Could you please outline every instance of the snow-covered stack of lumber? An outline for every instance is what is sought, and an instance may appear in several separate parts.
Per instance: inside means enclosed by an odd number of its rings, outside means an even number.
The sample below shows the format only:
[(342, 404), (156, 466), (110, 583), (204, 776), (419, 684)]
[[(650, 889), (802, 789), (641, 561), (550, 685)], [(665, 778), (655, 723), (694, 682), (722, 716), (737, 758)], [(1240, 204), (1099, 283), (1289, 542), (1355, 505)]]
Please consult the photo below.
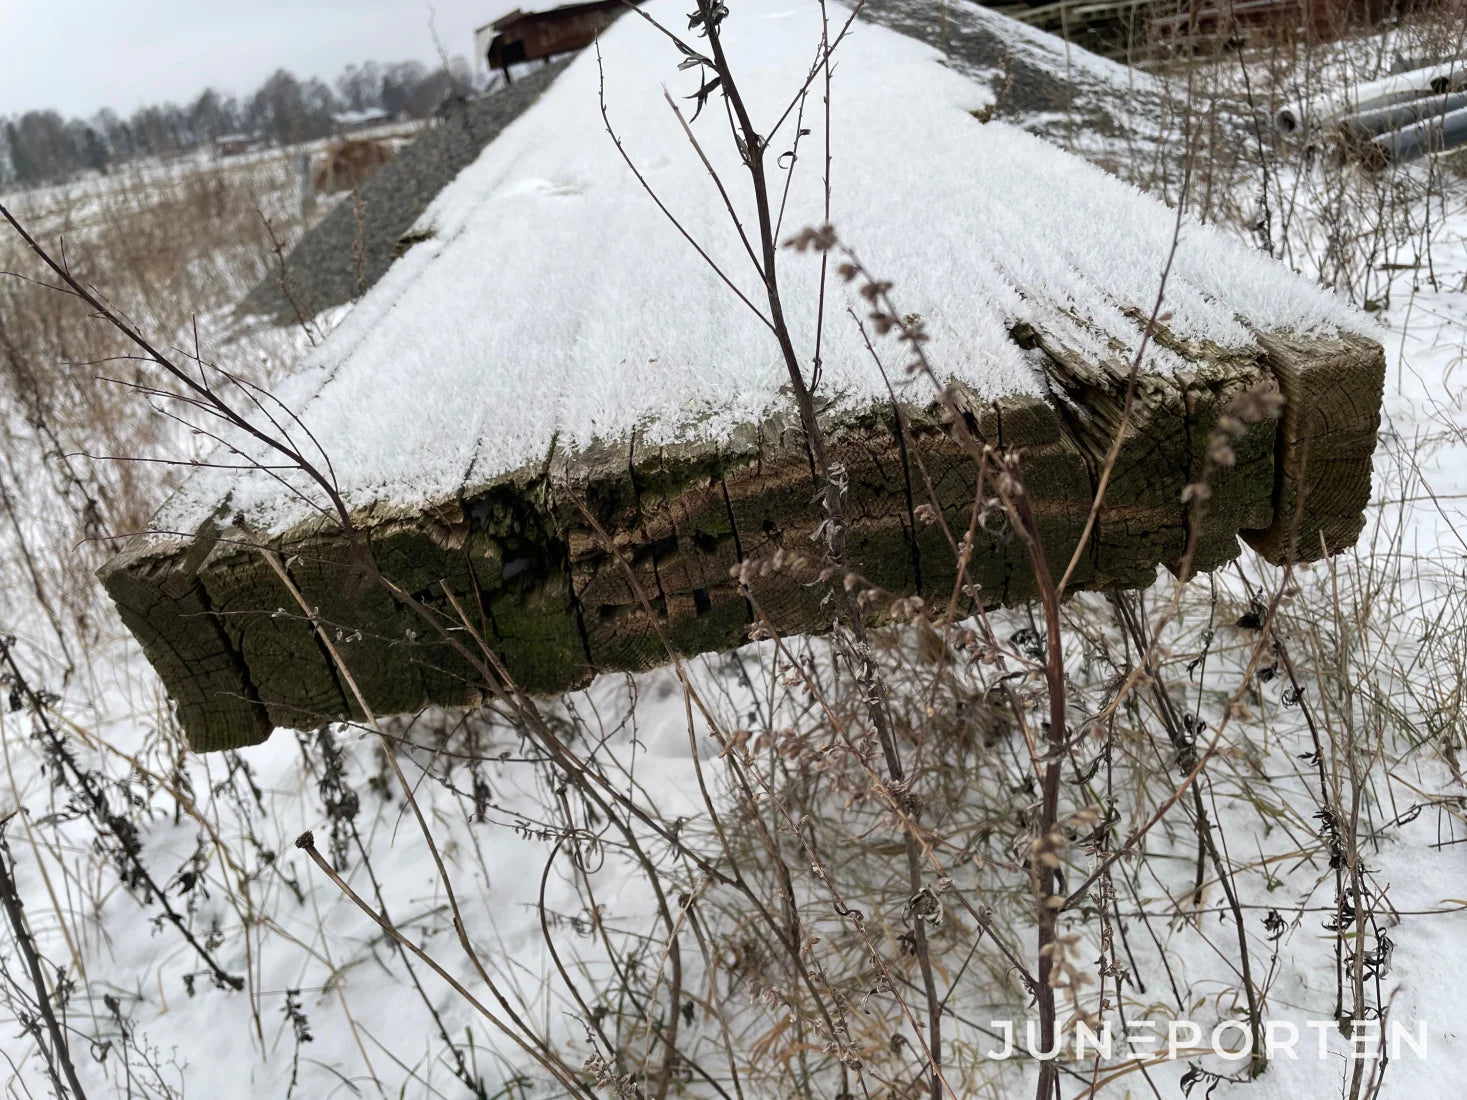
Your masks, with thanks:
[[(248, 438), (198, 472), (104, 571), (105, 584), (169, 690), (192, 746), (203, 751), (259, 741), (273, 729), (360, 714), (356, 690), (378, 715), (475, 701), (483, 681), (420, 616), (426, 606), (460, 639), (482, 638), (527, 692), (573, 689), (598, 673), (742, 644), (756, 615), (730, 571), (785, 551), (819, 558), (822, 514), (761, 280), (708, 168), (721, 176), (740, 225), (756, 226), (746, 171), (721, 109), (693, 123), (707, 168), (664, 98), (663, 85), (698, 87), (665, 38), (640, 18), (625, 18), (580, 57), (431, 204), (406, 252), (278, 392), (277, 426), (326, 468), (359, 536), (354, 548), (319, 489), (280, 465)], [(999, 451), (1016, 453), (1046, 553), (1058, 572), (1076, 550), (1106, 457), (1119, 434), (1119, 457), (1074, 581), (1078, 588), (1140, 587), (1168, 568), (1212, 569), (1238, 554), (1240, 536), (1273, 561), (1312, 559), (1352, 544), (1362, 528), (1381, 398), (1384, 358), (1366, 317), (1217, 229), (1195, 223), (1084, 161), (991, 117), (992, 92), (945, 65), (939, 52), (883, 27), (858, 23), (839, 47), (832, 88), (829, 222), (894, 295), (899, 311), (921, 314), (934, 367), (958, 392), (971, 431)], [(920, 516), (934, 500), (958, 538), (971, 527), (979, 471), (947, 435), (929, 379), (908, 375), (900, 345), (875, 337), (883, 374), (856, 323), (871, 306), (809, 252), (777, 254), (784, 312), (806, 370), (819, 356), (818, 404), (846, 484), (849, 567), (888, 592), (950, 598), (957, 562), (943, 529)], [(821, 6), (813, 0), (744, 0), (724, 22), (724, 43), (768, 152), (786, 237), (825, 220), (825, 115), (817, 95), (775, 127), (807, 81), (821, 35)], [(978, 525), (962, 610), (1032, 598), (1036, 587), (1024, 547), (996, 516)], [(811, 573), (756, 576), (757, 612), (782, 632), (828, 629), (830, 611)], [(667, 26), (680, 26), (681, 0), (652, 0), (644, 10)], [(1211, 490), (1202, 510), (1186, 501), (1198, 481)], [(1138, 368), (1134, 406), (1124, 415), (1132, 365)], [(1231, 439), (1231, 464), (1214, 445), (1221, 430)]]
[(1374, 171), (1467, 145), (1467, 62), (1455, 60), (1351, 86), (1339, 94), (1287, 106), (1275, 114), (1275, 127), (1284, 132), (1304, 131), (1334, 139), (1339, 155)]

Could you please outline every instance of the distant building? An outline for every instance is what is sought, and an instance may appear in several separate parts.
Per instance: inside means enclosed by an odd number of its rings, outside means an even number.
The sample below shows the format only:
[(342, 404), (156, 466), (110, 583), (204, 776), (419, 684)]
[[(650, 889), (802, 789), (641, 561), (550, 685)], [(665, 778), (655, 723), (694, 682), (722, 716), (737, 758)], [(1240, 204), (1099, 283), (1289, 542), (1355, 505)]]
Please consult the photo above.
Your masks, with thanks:
[(339, 135), (349, 134), (395, 122), (395, 115), (385, 110), (377, 108), (373, 109), (343, 111), (332, 115), (333, 132)]
[(492, 70), (499, 69), (510, 80), (510, 65), (549, 58), (557, 54), (579, 50), (591, 45), (597, 35), (627, 9), (628, 3), (639, 4), (642, 0), (591, 0), (587, 2), (568, 5), (541, 12), (524, 12), (518, 9), (475, 31), (475, 52)]
[(265, 147), (268, 141), (260, 134), (231, 133), (217, 136), (213, 144), (215, 155), (219, 157), (227, 157), (234, 156)]

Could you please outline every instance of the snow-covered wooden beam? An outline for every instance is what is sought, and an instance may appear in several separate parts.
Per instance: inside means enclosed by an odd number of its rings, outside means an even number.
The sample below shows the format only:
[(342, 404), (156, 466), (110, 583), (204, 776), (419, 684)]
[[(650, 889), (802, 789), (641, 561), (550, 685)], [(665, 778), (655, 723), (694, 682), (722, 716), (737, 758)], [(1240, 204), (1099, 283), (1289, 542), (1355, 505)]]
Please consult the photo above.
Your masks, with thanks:
[[(336, 653), (375, 714), (474, 702), (484, 686), (471, 664), (372, 575), (374, 571), (492, 648), (518, 686), (537, 694), (574, 688), (603, 670), (629, 670), (745, 642), (757, 613), (787, 633), (827, 628), (821, 588), (796, 569), (756, 576), (750, 605), (729, 573), (739, 562), (768, 562), (779, 549), (817, 557), (821, 512), (776, 344), (756, 313), (763, 289), (716, 190), (661, 94), (681, 57), (640, 19), (625, 19), (601, 39), (608, 116), (624, 147), (682, 228), (677, 230), (646, 194), (603, 130), (596, 57), (581, 57), (432, 204), (411, 248), (281, 388), (278, 426), (326, 468), (372, 556), (366, 568), (312, 484), (287, 470), (240, 471), (238, 454), (200, 471), (103, 573), (104, 583), (171, 694), (192, 746), (206, 751), (259, 741), (273, 729), (359, 714)], [(1075, 550), (1107, 454), (1123, 423), (1128, 375), (1138, 365), (1136, 398), (1076, 587), (1115, 588), (1149, 584), (1159, 566), (1210, 570), (1238, 553), (1240, 536), (1271, 560), (1311, 559), (1349, 545), (1362, 529), (1383, 379), (1383, 355), (1363, 316), (1219, 231), (1193, 223), (1082, 161), (1004, 124), (978, 121), (990, 93), (941, 65), (936, 51), (880, 27), (859, 25), (841, 46), (833, 94), (831, 222), (905, 308), (922, 312), (931, 361), (961, 397), (970, 431), (1002, 452), (1017, 452), (1046, 553), (1060, 569)], [(819, 397), (834, 456), (847, 473), (848, 567), (887, 592), (948, 599), (956, 561), (941, 529), (915, 515), (934, 492), (951, 529), (968, 530), (979, 471), (947, 434), (928, 379), (907, 376), (898, 344), (878, 339), (896, 403), (856, 324), (863, 300), (834, 279), (822, 299), (819, 258), (780, 253), (782, 296), (801, 354), (813, 363), (822, 302)], [(820, 35), (820, 6), (746, 0), (725, 23), (725, 46), (745, 66), (748, 107), (771, 127), (804, 81)], [(1035, 594), (1024, 547), (996, 522), (979, 527), (970, 572), (976, 603), (1014, 603)], [(795, 161), (782, 235), (824, 219), (823, 169)], [(699, 141), (752, 226), (738, 153), (709, 111)], [(1195, 532), (1183, 489), (1202, 480), (1212, 491)], [(823, 117), (811, 107), (802, 151), (823, 148)], [(1210, 448), (1220, 428), (1232, 437), (1233, 464), (1215, 465)], [(652, 0), (646, 11), (675, 25), (679, 5)], [(242, 438), (231, 445), (265, 466), (272, 457)]]

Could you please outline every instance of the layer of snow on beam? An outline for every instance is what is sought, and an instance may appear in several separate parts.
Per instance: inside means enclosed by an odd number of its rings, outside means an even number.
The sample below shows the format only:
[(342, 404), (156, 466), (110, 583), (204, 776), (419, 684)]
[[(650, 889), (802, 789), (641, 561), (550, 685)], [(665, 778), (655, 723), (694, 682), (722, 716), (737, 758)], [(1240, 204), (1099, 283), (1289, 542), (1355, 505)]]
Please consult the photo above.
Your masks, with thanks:
[[(417, 506), (543, 458), (553, 437), (573, 447), (641, 434), (648, 443), (723, 435), (789, 402), (786, 371), (771, 332), (720, 280), (645, 193), (606, 132), (597, 98), (603, 68), (608, 119), (627, 153), (678, 222), (762, 311), (768, 302), (722, 200), (663, 93), (690, 115), (699, 74), (676, 69), (681, 56), (661, 33), (634, 14), (619, 20), (595, 50), (587, 51), (432, 204), (421, 225), (434, 234), (398, 261), (279, 393), (330, 455), (349, 504)], [(1038, 392), (1042, 380), (1007, 334), (1015, 320), (1031, 319), (1086, 354), (1129, 355), (1152, 308), (1173, 238), (1173, 212), (1088, 164), (1014, 128), (973, 118), (992, 93), (945, 67), (936, 51), (881, 27), (858, 23), (834, 55), (830, 220), (876, 274), (892, 281), (899, 308), (922, 313), (932, 334), (929, 354), (943, 371), (990, 395)], [(1240, 317), (1261, 330), (1358, 329), (1357, 315), (1283, 268), (1212, 229), (1186, 222), (1166, 286), (1167, 325), (1177, 334), (1235, 347), (1251, 342)], [(804, 86), (821, 41), (821, 9), (813, 0), (737, 0), (724, 24), (724, 41), (757, 129), (766, 134)], [(822, 83), (818, 80), (771, 140), (768, 162), (783, 238), (824, 220)], [(191, 530), (225, 498), (256, 527), (280, 530), (310, 513), (274, 479), (210, 472), (195, 478), (158, 520), (161, 529)], [(863, 305), (832, 274), (822, 345), (823, 394), (854, 404), (886, 399), (887, 389), (846, 309)], [(716, 93), (692, 128), (751, 235), (758, 223), (722, 101)], [(782, 249), (777, 269), (798, 352), (807, 366), (814, 357), (820, 259)], [(685, 29), (688, 0), (653, 0), (643, 10), (669, 28)], [(905, 384), (900, 348), (879, 341), (896, 384)], [(1150, 367), (1175, 367), (1153, 343)], [(832, 35), (849, 13), (831, 4)]]

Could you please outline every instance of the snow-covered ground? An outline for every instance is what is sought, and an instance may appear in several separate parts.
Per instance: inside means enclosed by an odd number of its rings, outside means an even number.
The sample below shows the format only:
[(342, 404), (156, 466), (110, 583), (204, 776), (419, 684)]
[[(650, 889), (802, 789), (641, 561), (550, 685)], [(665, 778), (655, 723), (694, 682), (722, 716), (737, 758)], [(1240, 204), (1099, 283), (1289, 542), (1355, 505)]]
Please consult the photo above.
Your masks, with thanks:
[[(0, 724), (7, 796), (18, 807), (3, 835), (88, 1095), (254, 1097), (561, 1095), (509, 1033), (546, 1035), (578, 1068), (603, 1027), (646, 1095), (655, 1094), (666, 1027), (679, 1019), (689, 1068), (673, 1074), (667, 1095), (733, 1095), (732, 1062), (745, 1097), (792, 1095), (808, 1070), (810, 1096), (911, 1094), (922, 1064), (904, 1005), (920, 1015), (894, 826), (816, 699), (850, 716), (852, 686), (827, 641), (769, 642), (634, 678), (614, 676), (542, 709), (548, 727), (641, 814), (624, 833), (560, 775), (523, 716), (429, 714), (387, 725), (387, 738), (341, 725), (214, 757), (183, 756), (155, 678), (95, 588), (46, 602), (62, 583), (78, 587), (76, 497), (56, 454), (99, 446), (83, 434), (53, 449), (7, 377), (5, 485), (15, 497), (0, 528), (0, 630), (35, 696), (8, 678)], [(1200, 856), (1185, 797), (1148, 838), (1145, 857), (1117, 863), (1109, 917), (1078, 907), (1065, 926), (1080, 937), (1069, 957), (1123, 1007), (1098, 1008), (1096, 984), (1077, 989), (1081, 1006), (1114, 1020), (1192, 1018), (1207, 1029), (1247, 1012), (1232, 898), (1244, 914), (1252, 978), (1268, 1021), (1298, 1027), (1297, 1058), (1280, 1051), (1257, 1081), (1228, 1080), (1241, 1066), (1214, 1056), (1066, 1066), (1064, 1096), (1379, 1097), (1449, 1098), (1467, 1076), (1460, 982), (1467, 974), (1467, 795), (1462, 778), (1467, 632), (1467, 183), (1443, 163), (1408, 168), (1392, 188), (1390, 245), (1349, 289), (1367, 289), (1388, 355), (1387, 394), (1369, 525), (1356, 551), (1298, 572), (1278, 611), (1278, 648), (1260, 633), (1252, 598), (1279, 590), (1282, 573), (1252, 559), (1188, 586), (1169, 615), (1174, 586), (1163, 577), (1138, 606), (1149, 623), (1167, 617), (1159, 676), (1204, 746), (1231, 713), (1203, 789), (1230, 883)], [(947, 1082), (957, 1097), (1033, 1095), (1032, 1065), (981, 1056), (1002, 1044), (982, 1029), (1031, 1014), (1017, 969), (997, 944), (1034, 968), (1033, 915), (1016, 847), (1035, 790), (1021, 731), (978, 706), (999, 681), (990, 650), (951, 633), (952, 665), (934, 673), (922, 628), (906, 628), (877, 657), (894, 672), (914, 777), (951, 889), (930, 872), (945, 918), (929, 932), (947, 1001)], [(1094, 799), (1118, 815), (1110, 848), (1151, 815), (1180, 778), (1149, 687), (1095, 728), (1077, 763), (1097, 770), (1067, 793), (1066, 812)], [(1131, 654), (1110, 603), (1082, 596), (1067, 607), (1073, 714), (1101, 717)], [(1348, 1008), (1351, 954), (1366, 961), (1365, 1008), (1428, 1038), (1424, 1058), (1405, 1047), (1385, 1068), (1382, 1087), (1351, 1090), (1353, 1065), (1333, 1020), (1342, 967)], [(1341, 210), (1370, 210), (1315, 171), (1269, 185), (1296, 198), (1286, 255), (1309, 276), (1342, 268), (1331, 252)], [(799, 989), (754, 913), (756, 900), (783, 905), (776, 868), (758, 842), (754, 819), (803, 829), (778, 840), (802, 920), (803, 958), (830, 988)], [(309, 352), (299, 328), (229, 337), (221, 312), (203, 316), (201, 342), (229, 369), (265, 371)], [(99, 829), (75, 774), (86, 773), (118, 820), (135, 822), (142, 862), (209, 957), (244, 988), (221, 988), (117, 848), (127, 828)], [(294, 844), (305, 829), (353, 889), (480, 1000), (504, 1031), (393, 940)], [(991, 619), (1020, 698), (1042, 706), (1042, 686), (1024, 662), (1030, 618), (1020, 611)], [(0, 1036), (12, 1094), (46, 1095), (47, 1067), (22, 1025)], [(383, 753), (395, 744), (485, 974), (462, 952), (434, 854)], [(7, 925), (3, 997), (16, 1021), (36, 1018)], [(1333, 835), (1357, 816), (1361, 862), (1335, 869)], [(901, 300), (936, 324), (951, 300), (904, 285)], [(702, 777), (724, 816), (748, 838), (722, 843), (698, 790)], [(1072, 886), (1097, 862), (1079, 837), (1069, 855)], [(83, 484), (119, 485), (111, 468), (76, 460)], [(1360, 913), (1339, 935), (1341, 871)], [(466, 172), (459, 190), (493, 198), (496, 181)], [(847, 1016), (843, 1032), (815, 1010), (817, 991)], [(46, 749), (45, 722), (60, 734), (77, 770)], [(714, 878), (700, 856), (724, 874), (737, 864), (751, 893)], [(149, 443), (175, 456), (191, 439), (174, 431)], [(770, 788), (752, 812), (737, 780)], [(157, 494), (170, 479), (163, 470), (133, 491)], [(744, 747), (721, 753), (714, 729)], [(519, 201), (566, 201), (542, 190)]]

